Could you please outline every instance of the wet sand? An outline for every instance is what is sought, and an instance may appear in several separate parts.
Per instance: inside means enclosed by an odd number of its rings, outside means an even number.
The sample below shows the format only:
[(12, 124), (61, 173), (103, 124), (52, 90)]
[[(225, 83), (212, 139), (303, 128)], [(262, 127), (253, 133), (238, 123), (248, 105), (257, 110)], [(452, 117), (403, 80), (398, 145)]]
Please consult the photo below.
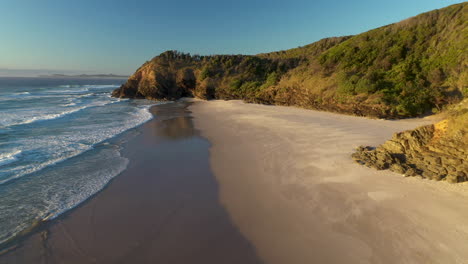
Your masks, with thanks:
[(129, 159), (129, 166), (122, 174), (118, 176), (102, 191), (78, 207), (38, 228), (34, 233), (21, 241), (16, 248), (0, 256), (0, 263), (65, 263), (69, 264), (78, 263), (196, 263), (204, 264), (215, 263), (260, 263), (253, 247), (231, 222), (230, 218), (225, 210), (219, 203), (218, 186), (214, 177), (210, 170), (209, 157), (210, 142), (198, 135), (193, 126), (190, 114), (185, 107), (187, 103), (181, 102), (153, 107), (152, 111), (157, 117), (133, 131), (134, 135), (125, 145), (121, 155)]
[(380, 264), (409, 263), (468, 264), (468, 184), (451, 184), (406, 177), (387, 171), (377, 171), (354, 163), (350, 156), (354, 149), (360, 145), (378, 145), (391, 138), (393, 133), (433, 122), (432, 118), (393, 121), (377, 120), (288, 107), (247, 104), (237, 101), (211, 101), (194, 104), (191, 108), (196, 128), (211, 142), (210, 157), (213, 172), (219, 183), (221, 201), (240, 230), (254, 245), (259, 255), (266, 263), (277, 264), (333, 263)]

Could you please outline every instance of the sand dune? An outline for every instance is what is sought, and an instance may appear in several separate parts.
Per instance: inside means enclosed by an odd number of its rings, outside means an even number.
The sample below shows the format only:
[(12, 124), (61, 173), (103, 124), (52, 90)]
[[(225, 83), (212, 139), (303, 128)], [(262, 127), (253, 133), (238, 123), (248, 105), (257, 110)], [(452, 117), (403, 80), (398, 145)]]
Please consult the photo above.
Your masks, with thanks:
[(247, 104), (237, 101), (211, 101), (195, 103), (191, 108), (195, 119), (195, 126), (212, 144), (210, 157), (212, 169), (220, 185), (220, 198), (233, 221), (256, 248), (257, 252), (266, 263), (290, 264), (321, 263), (468, 263), (468, 184), (455, 185), (407, 177), (387, 171), (377, 171), (355, 164), (349, 156), (358, 145), (378, 145), (390, 138), (393, 133), (430, 123), (432, 119), (418, 119), (394, 121), (375, 120), (286, 107)]

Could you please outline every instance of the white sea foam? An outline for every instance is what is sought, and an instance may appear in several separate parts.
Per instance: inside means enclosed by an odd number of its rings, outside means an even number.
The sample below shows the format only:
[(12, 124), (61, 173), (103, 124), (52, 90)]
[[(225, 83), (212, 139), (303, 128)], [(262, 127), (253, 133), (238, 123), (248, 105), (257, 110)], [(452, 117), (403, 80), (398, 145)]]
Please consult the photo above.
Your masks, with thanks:
[(74, 95), (65, 95), (58, 93), (47, 93), (43, 94), (29, 94), (13, 95), (9, 94), (5, 95), (0, 95), (0, 102), (17, 101), (19, 102), (17, 103), (22, 103), (23, 100), (40, 100), (58, 98), (64, 98), (65, 96), (72, 97), (76, 95), (72, 94)]
[(94, 88), (98, 89), (107, 88), (116, 88), (120, 87), (120, 85), (108, 84), (99, 85), (93, 84), (76, 85), (72, 85), (70, 84), (68, 85), (61, 85), (58, 87), (63, 88)]
[(87, 97), (95, 95), (94, 93), (85, 93), (87, 94), (78, 95), (77, 98), (80, 98)]
[(89, 91), (89, 88), (78, 88), (74, 89), (67, 89), (51, 90), (45, 92), (48, 93), (53, 93), (51, 94), (58, 93), (66, 93), (64, 94), (73, 93), (80, 93)]
[[(18, 156), (20, 155), (22, 151), (16, 149), (10, 152), (4, 153), (2, 153), (0, 151), (0, 166), (16, 161)], [(0, 183), (1, 185), (1, 180)]]
[(112, 88), (117, 88), (121, 86), (119, 85), (113, 85), (107, 84), (109, 85), (84, 85), (84, 87), (91, 88), (99, 89)]
[[(93, 148), (96, 144), (113, 137), (127, 130), (142, 124), (151, 119), (152, 115), (149, 111), (150, 105), (139, 107), (136, 112), (130, 113), (130, 117), (124, 121), (119, 121), (103, 126), (91, 127), (87, 126), (83, 127), (74, 127), (74, 133), (59, 136), (53, 135), (47, 135), (31, 139), (18, 141), (24, 147), (23, 152), (32, 151), (36, 149), (46, 148), (48, 150), (50, 157), (47, 161), (14, 168), (14, 173), (10, 173), (12, 176), (0, 180), (0, 185), (10, 181), (41, 170), (46, 167), (53, 165), (78, 155)], [(81, 142), (86, 141), (86, 143)]]
[[(86, 108), (86, 106), (75, 108), (57, 113), (41, 113), (38, 111), (34, 111), (34, 109), (24, 112), (14, 113), (16, 112), (10, 113), (3, 113), (3, 115), (0, 119), (0, 127), (6, 127), (20, 125), (29, 124), (34, 122), (54, 119), (59, 118), (66, 115), (77, 112)], [(33, 116), (38, 113), (38, 115)]]
[(30, 92), (24, 91), (26, 92), (16, 92), (4, 95), (4, 96), (9, 97), (20, 97), (26, 95), (30, 95)]
[(15, 111), (7, 111), (3, 113), (0, 117), (0, 128), (2, 128), (19, 125), (29, 124), (34, 122), (41, 121), (50, 120), (60, 118), (65, 116), (91, 107), (102, 106), (119, 102), (119, 100), (114, 98), (102, 97), (103, 96), (98, 97), (93, 101), (89, 101), (83, 105), (78, 105), (78, 103), (83, 103), (79, 100), (75, 101), (72, 101), (76, 99), (96, 95), (92, 93), (88, 93), (74, 97), (68, 99), (64, 104), (58, 105), (60, 107), (50, 108), (36, 108), (26, 109)]
[[(38, 171), (48, 166), (52, 165), (57, 164), (57, 163), (67, 159), (67, 157), (64, 157), (60, 158), (52, 159), (42, 163), (29, 166), (23, 166), (15, 168), (16, 171), (20, 170), (20, 172), (13, 175), (5, 179), (0, 180), (0, 185), (1, 185), (10, 181), (21, 177)], [(76, 155), (79, 154), (78, 151)], [(10, 171), (12, 171), (11, 168)]]
[(5, 100), (13, 100), (17, 99), (26, 98), (30, 96), (28, 95), (32, 95), (28, 92), (16, 92), (14, 93), (10, 93), (2, 94), (0, 97), (0, 99)]
[[(76, 94), (80, 94), (92, 91), (111, 89), (121, 87), (118, 85), (62, 85), (58, 87), (61, 88), (66, 88), (64, 89), (59, 89), (55, 88), (44, 92), (46, 94), (61, 94), (65, 95)], [(84, 95), (82, 96), (88, 96), (94, 94), (92, 93), (88, 93)]]
[[(15, 188), (9, 188), (4, 192), (0, 192), (0, 224), (0, 244), (28, 228), (36, 222), (47, 219), (52, 219), (77, 206), (106, 186), (110, 180), (121, 173), (128, 166), (128, 159), (121, 157), (118, 145), (108, 144), (103, 144), (101, 148), (96, 148), (96, 145), (129, 129), (138, 126), (152, 118), (152, 114), (149, 111), (150, 105), (136, 107), (133, 112), (127, 112), (124, 120), (117, 120), (111, 124), (103, 125), (75, 127), (71, 130), (77, 133), (58, 135), (46, 135), (17, 142), (26, 147), (23, 152), (13, 151), (3, 154), (1, 158), (21, 155), (37, 148), (48, 148), (51, 156), (48, 161), (30, 166), (26, 165), (13, 168), (0, 168), (0, 174), (5, 171), (16, 172), (10, 178), (0, 181), (0, 186), (7, 182), (16, 183)], [(24, 181), (10, 182), (21, 177), (34, 172), (38, 173)], [(70, 161), (49, 170), (42, 169), (66, 160)], [(86, 139), (90, 144), (78, 143)], [(82, 154), (81, 158), (69, 160)], [(19, 202), (18, 206), (12, 207), (12, 205)], [(101, 108), (95, 108), (98, 113)], [(117, 106), (116, 111), (122, 106)]]
[[(118, 148), (107, 148), (88, 156), (85, 161), (87, 166), (83, 166), (80, 161), (72, 162), (54, 171), (49, 171), (35, 178), (29, 183), (20, 183), (18, 188), (10, 188), (5, 192), (0, 194), (0, 222), (4, 224), (0, 226), (0, 244), (15, 236), (35, 223), (54, 218), (67, 211), (77, 206), (99, 191), (107, 185), (110, 180), (125, 170), (128, 164), (128, 159), (121, 157), (120, 152)], [(9, 204), (19, 199), (22, 205), (13, 207)]]
[(108, 157), (104, 161), (112, 164), (103, 164), (107, 166), (100, 166), (100, 170), (94, 170), (91, 172), (87, 172), (86, 185), (83, 185), (72, 191), (68, 188), (59, 193), (63, 194), (72, 192), (72, 194), (65, 197), (54, 197), (50, 202), (53, 208), (49, 208), (48, 213), (46, 216), (49, 219), (53, 219), (65, 212), (77, 206), (88, 199), (90, 197), (104, 188), (109, 182), (113, 178), (118, 175), (128, 167), (129, 160), (120, 156), (120, 151), (115, 150), (112, 157)]

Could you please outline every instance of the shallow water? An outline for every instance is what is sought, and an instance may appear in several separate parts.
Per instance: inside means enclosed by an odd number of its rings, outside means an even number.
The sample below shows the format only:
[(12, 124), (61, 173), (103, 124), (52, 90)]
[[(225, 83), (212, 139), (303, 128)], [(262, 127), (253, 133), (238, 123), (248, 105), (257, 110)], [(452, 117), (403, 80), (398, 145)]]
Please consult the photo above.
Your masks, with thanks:
[(9, 239), (38, 222), (46, 218), (53, 218), (74, 207), (104, 187), (107, 182), (126, 168), (128, 161), (120, 155), (120, 143), (108, 141), (113, 137), (137, 126), (151, 119), (153, 115), (147, 110), (155, 103), (144, 100), (123, 100), (110, 97), (111, 91), (121, 85), (126, 80), (116, 79), (68, 79), (30, 78), (0, 78), (0, 243)]

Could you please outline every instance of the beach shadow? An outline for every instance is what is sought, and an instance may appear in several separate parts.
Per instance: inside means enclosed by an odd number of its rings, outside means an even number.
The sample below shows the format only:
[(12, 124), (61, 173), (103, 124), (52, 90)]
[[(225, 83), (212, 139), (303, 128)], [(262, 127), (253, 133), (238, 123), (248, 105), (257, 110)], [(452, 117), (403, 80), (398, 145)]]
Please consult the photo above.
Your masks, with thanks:
[(187, 102), (177, 102), (171, 104), (159, 105), (150, 110), (156, 117), (138, 129), (142, 132), (124, 144), (122, 155), (130, 160), (128, 168), (111, 182), (108, 187), (77, 208), (53, 221), (21, 243), (21, 246), (0, 257), (0, 263), (136, 263), (231, 264), (253, 264), (262, 263), (251, 244), (232, 223), (228, 214), (219, 201), (219, 189), (215, 178), (210, 169), (209, 156), (210, 143), (199, 135), (194, 128)]

